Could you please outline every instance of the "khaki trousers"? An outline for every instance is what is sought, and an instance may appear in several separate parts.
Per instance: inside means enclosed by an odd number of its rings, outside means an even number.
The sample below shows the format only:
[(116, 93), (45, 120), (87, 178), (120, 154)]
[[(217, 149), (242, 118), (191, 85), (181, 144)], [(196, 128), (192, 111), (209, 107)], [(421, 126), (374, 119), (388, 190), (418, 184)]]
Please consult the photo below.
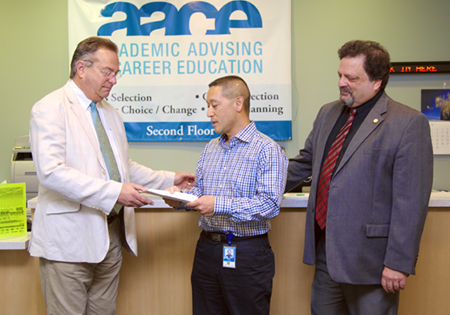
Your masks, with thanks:
[(48, 315), (112, 315), (116, 313), (116, 302), (117, 290), (119, 282), (119, 272), (121, 267), (122, 261), (121, 241), (122, 227), (121, 220), (117, 218), (108, 225), (110, 238), (110, 247), (104, 260), (99, 263), (71, 263), (52, 261), (40, 257), (40, 270), (41, 284)]

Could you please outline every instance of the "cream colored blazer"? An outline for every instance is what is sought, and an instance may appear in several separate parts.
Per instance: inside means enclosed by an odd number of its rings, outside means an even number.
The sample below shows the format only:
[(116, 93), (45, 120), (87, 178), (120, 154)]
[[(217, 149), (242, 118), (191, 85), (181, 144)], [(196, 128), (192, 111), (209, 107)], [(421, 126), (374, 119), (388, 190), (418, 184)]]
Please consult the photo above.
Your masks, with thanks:
[[(31, 110), (30, 129), (30, 144), (37, 173), (40, 183), (37, 204), (33, 220), (32, 233), (29, 249), (30, 255), (56, 261), (97, 263), (103, 260), (108, 250), (109, 244), (107, 217), (117, 200), (122, 187), (121, 183), (107, 180), (107, 169), (95, 133), (68, 81), (63, 87), (49, 94), (35, 104)], [(154, 171), (130, 160), (128, 154), (128, 145), (122, 118), (112, 106), (104, 100), (98, 104), (103, 110), (116, 140), (121, 160), (123, 164), (121, 177), (123, 183), (133, 182), (151, 188), (164, 189), (174, 184), (174, 173), (164, 171)], [(134, 209), (125, 207), (124, 212), (125, 233), (128, 250), (137, 256), (137, 248)]]

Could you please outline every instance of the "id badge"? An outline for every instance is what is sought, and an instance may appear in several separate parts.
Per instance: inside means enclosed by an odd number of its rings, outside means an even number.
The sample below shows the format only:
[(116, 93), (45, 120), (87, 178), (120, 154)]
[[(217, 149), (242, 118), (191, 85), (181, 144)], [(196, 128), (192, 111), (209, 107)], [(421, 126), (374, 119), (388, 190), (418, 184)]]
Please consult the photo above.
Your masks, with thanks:
[(223, 248), (223, 267), (226, 268), (236, 268), (236, 245), (224, 245)]

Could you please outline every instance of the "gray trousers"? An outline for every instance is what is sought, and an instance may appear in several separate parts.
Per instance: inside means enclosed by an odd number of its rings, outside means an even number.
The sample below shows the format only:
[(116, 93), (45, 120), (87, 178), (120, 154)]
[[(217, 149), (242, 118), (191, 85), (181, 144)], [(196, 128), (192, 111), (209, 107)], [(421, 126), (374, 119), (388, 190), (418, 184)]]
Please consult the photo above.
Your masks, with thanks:
[(312, 285), (311, 308), (311, 314), (316, 315), (393, 315), (397, 314), (399, 299), (399, 292), (389, 294), (385, 292), (381, 285), (358, 285), (339, 283), (335, 282), (329, 275), (326, 262), (326, 241), (323, 235), (318, 244), (316, 252), (316, 263), (314, 279)]

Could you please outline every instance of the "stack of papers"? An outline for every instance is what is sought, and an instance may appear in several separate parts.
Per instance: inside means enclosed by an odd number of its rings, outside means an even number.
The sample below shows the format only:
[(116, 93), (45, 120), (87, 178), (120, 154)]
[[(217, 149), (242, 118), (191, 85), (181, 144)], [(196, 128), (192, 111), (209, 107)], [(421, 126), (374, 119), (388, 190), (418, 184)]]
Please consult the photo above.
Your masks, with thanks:
[(180, 192), (175, 192), (172, 194), (169, 192), (165, 190), (152, 189), (148, 189), (142, 192), (158, 196), (165, 198), (174, 200), (186, 203), (196, 200), (198, 197), (194, 195), (189, 194)]

